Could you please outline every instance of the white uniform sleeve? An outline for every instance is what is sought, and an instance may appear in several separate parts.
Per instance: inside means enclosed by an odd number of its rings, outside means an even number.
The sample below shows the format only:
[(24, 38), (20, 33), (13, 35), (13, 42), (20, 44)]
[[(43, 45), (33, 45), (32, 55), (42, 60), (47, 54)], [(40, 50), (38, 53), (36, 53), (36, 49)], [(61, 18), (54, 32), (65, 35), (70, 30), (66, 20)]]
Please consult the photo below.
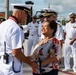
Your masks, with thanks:
[(27, 26), (26, 30), (29, 31), (30, 24), (30, 22)]
[(40, 35), (40, 25), (39, 23), (38, 32), (39, 37)]
[(59, 35), (60, 33), (59, 37), (60, 35), (59, 40), (63, 40), (64, 39), (64, 35), (62, 26), (61, 25), (60, 30)]
[(64, 32), (68, 31), (67, 30), (67, 26), (68, 28), (67, 24), (68, 25), (67, 23), (64, 28)]
[(24, 37), (24, 35), (21, 29), (18, 29), (12, 33), (11, 38), (12, 49), (22, 48)]
[(58, 47), (57, 56), (57, 58), (61, 58), (62, 57), (62, 53), (61, 46), (59, 43)]

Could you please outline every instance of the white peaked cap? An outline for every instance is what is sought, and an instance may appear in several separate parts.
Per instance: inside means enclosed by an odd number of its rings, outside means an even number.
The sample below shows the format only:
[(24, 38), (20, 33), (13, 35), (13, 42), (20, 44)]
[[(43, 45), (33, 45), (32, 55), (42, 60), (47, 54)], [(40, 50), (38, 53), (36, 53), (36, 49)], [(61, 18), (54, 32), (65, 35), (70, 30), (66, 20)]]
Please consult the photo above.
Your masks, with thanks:
[(30, 10), (32, 6), (31, 4), (12, 4), (10, 5), (14, 6), (15, 9), (23, 10), (29, 14), (30, 15), (31, 10)]
[(33, 6), (30, 4), (10, 4), (13, 6), (19, 6), (24, 7), (29, 9)]

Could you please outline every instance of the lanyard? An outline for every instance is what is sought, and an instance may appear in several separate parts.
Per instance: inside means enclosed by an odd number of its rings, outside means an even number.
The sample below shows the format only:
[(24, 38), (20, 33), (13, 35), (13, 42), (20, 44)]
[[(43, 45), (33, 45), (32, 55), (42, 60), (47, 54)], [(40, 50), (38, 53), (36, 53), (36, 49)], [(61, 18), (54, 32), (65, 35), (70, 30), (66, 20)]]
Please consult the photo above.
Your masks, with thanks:
[(19, 23), (16, 17), (15, 16), (11, 16), (8, 18), (14, 21), (18, 24)]

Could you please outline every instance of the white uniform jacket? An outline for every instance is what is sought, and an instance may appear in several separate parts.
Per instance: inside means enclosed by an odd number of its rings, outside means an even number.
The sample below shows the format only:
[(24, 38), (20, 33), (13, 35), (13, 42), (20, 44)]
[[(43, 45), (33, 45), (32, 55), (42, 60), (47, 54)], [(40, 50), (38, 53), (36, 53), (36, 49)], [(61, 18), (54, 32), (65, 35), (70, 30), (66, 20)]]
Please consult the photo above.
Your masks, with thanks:
[(58, 22), (57, 23), (57, 29), (55, 37), (59, 40), (64, 40), (64, 37), (62, 25)]
[[(24, 40), (24, 36), (23, 32), (19, 26), (18, 26), (16, 22), (11, 19), (9, 19), (7, 20), (0, 25), (0, 58), (1, 56), (0, 61), (0, 75), (23, 75), (22, 65), (20, 61), (16, 58), (14, 57), (12, 53), (12, 49), (22, 48), (23, 40)], [(3, 61), (4, 49), (4, 40), (6, 43), (6, 53), (9, 54), (9, 63), (7, 64), (6, 65)], [(21, 70), (19, 73), (15, 73), (12, 68), (12, 63), (14, 60), (14, 67), (15, 71), (17, 71)]]

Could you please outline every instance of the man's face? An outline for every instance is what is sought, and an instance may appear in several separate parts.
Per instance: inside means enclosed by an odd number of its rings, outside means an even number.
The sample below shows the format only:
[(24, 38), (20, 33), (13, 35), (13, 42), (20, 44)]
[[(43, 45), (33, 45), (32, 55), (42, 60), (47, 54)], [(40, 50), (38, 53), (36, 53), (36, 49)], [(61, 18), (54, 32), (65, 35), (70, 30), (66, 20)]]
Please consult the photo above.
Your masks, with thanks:
[(27, 14), (24, 10), (24, 12), (22, 12), (21, 19), (21, 23), (24, 24), (25, 22), (26, 19), (27, 21)]
[(36, 18), (32, 18), (32, 21), (35, 22), (36, 22)]
[(54, 21), (58, 20), (57, 19), (57, 15), (54, 15)]
[(39, 19), (41, 20), (39, 21), (43, 22), (44, 21), (44, 17)]
[(70, 22), (73, 23), (75, 22), (75, 17), (70, 17)]
[(54, 15), (52, 15), (47, 19), (50, 21), (55, 20), (55, 19)]

